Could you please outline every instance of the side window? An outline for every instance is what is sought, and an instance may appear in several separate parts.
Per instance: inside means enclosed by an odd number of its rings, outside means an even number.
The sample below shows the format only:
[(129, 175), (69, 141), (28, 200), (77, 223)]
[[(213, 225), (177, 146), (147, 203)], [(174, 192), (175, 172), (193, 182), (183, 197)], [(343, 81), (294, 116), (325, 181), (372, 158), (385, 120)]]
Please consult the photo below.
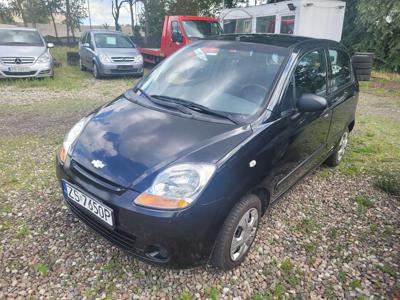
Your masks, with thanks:
[(350, 57), (344, 51), (338, 50), (329, 49), (329, 54), (331, 66), (332, 74), (331, 85), (332, 91), (336, 91), (346, 84), (352, 80), (351, 71), (351, 64)]
[(173, 21), (172, 23), (171, 21), (171, 28), (172, 32), (177, 32), (181, 33), (181, 30), (177, 21)]
[(92, 49), (94, 49), (93, 41), (92, 40), (91, 33), (88, 33), (86, 43), (90, 43), (89, 44)]
[(317, 95), (322, 96), (326, 95), (326, 70), (325, 57), (322, 49), (305, 54), (300, 60), (295, 70), (295, 74), (296, 96), (298, 98), (304, 93), (312, 93)]
[(283, 97), (280, 107), (281, 112), (287, 111), (295, 109), (297, 99), (304, 93), (312, 93), (321, 96), (326, 96), (326, 67), (324, 51), (321, 49), (305, 54), (300, 60), (297, 66)]

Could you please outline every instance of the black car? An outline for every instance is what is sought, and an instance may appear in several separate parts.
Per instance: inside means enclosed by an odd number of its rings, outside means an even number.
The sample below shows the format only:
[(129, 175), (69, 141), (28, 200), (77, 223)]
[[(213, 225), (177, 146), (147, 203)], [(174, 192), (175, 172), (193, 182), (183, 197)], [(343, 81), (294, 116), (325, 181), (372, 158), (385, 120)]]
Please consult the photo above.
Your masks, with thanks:
[(354, 127), (359, 88), (352, 67), (349, 54), (341, 44), (333, 41), (283, 35), (221, 35), (215, 39), (197, 41), (180, 50), (164, 61), (132, 89), (87, 116), (75, 125), (67, 135), (57, 157), (57, 172), (67, 204), (73, 213), (90, 227), (120, 247), (147, 261), (172, 266), (184, 266), (207, 262), (223, 269), (233, 268), (243, 261), (255, 238), (260, 219), (270, 204), (278, 199), (305, 175), (324, 162), (330, 166), (337, 166), (344, 155), (349, 133)]

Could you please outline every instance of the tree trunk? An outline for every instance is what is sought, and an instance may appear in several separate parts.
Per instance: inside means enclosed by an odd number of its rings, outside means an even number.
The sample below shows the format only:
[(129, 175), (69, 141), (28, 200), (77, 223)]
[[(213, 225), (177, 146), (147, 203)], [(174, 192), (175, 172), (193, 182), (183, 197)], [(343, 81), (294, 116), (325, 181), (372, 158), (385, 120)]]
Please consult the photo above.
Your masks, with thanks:
[(149, 11), (148, 13), (149, 5), (148, 0), (143, 0), (144, 9), (145, 21), (145, 33), (144, 42), (146, 46), (147, 46), (149, 34)]
[(130, 12), (131, 22), (132, 36), (134, 36), (134, 21), (133, 6), (136, 1), (133, 0), (129, 0)]
[(70, 7), (69, 0), (66, 0), (66, 21), (67, 37), (67, 43), (69, 46), (70, 42)]
[(51, 10), (50, 14), (52, 21), (53, 25), (56, 38), (57, 41), (59, 41), (58, 33), (57, 28), (55, 21), (54, 15), (52, 11)]
[(27, 20), (22, 4), (22, 0), (18, 0), (16, 1), (17, 5), (19, 11), (24, 24), (24, 27), (28, 27), (28, 24)]

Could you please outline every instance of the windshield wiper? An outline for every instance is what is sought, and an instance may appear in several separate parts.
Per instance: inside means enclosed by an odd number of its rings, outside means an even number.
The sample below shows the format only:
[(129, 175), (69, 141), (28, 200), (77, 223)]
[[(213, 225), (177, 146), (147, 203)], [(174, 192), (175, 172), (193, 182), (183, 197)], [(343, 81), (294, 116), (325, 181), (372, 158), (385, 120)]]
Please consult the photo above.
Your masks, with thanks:
[(186, 100), (175, 97), (166, 96), (162, 95), (151, 95), (151, 97), (158, 99), (164, 99), (183, 106), (195, 111), (206, 114), (215, 116), (226, 119), (237, 125), (241, 124), (240, 123), (229, 115), (212, 109), (202, 105)]
[(148, 94), (142, 89), (138, 87), (135, 87), (135, 90), (141, 92), (142, 95), (153, 103), (154, 103), (161, 106), (167, 107), (171, 107), (176, 109), (183, 113), (188, 115), (192, 115), (192, 113), (185, 107), (178, 103), (174, 102), (172, 102), (160, 101), (157, 97), (151, 96)]

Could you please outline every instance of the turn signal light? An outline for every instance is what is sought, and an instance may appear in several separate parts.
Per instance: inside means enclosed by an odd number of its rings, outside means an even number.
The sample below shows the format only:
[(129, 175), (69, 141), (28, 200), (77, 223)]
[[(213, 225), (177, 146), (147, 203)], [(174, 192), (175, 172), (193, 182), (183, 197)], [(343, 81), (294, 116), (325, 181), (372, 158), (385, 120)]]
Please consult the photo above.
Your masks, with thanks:
[(137, 204), (150, 207), (161, 208), (172, 209), (177, 208), (181, 208), (185, 207), (190, 204), (186, 200), (180, 199), (169, 198), (160, 196), (143, 193), (143, 194), (140, 195), (133, 201)]
[(64, 162), (65, 162), (67, 155), (67, 153), (64, 147), (64, 145), (62, 145), (59, 152), (59, 156), (61, 161)]

